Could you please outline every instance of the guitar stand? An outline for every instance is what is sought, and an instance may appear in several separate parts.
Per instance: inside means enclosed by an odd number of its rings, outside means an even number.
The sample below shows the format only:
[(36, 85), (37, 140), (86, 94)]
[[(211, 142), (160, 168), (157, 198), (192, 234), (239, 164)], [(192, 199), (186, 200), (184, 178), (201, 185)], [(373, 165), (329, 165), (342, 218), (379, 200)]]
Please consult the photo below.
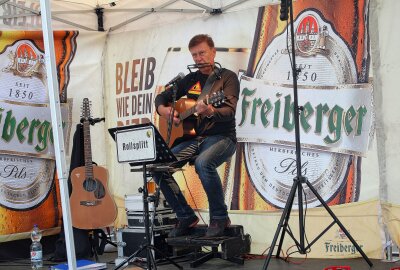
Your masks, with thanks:
[[(109, 236), (102, 230), (104, 229), (95, 229), (90, 231), (89, 232), (89, 240), (91, 248), (92, 253), (95, 257), (96, 263), (98, 260), (98, 255), (102, 255), (104, 252), (105, 246), (108, 244), (112, 245), (117, 248), (117, 245), (111, 241)], [(109, 234), (109, 230), (107, 226), (107, 230)]]

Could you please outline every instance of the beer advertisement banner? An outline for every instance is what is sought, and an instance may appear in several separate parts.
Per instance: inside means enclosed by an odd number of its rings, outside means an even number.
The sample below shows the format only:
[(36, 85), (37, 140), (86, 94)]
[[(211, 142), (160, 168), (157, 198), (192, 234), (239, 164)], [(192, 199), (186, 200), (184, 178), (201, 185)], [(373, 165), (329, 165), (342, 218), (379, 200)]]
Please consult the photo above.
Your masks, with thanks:
[[(296, 66), (299, 70), (298, 79), (298, 88), (299, 104), (303, 109), (300, 114), (300, 130), (302, 167), (301, 171), (328, 204), (333, 205), (359, 201), (361, 186), (361, 160), (366, 156), (373, 132), (373, 114), (372, 87), (368, 82), (369, 61), (368, 12), (368, 1), (332, 1), (328, 0), (318, 1), (301, 0), (293, 2), (295, 42)], [(236, 115), (238, 139), (242, 142), (236, 158), (236, 165), (234, 179), (239, 195), (232, 199), (231, 209), (241, 209), (270, 210), (283, 208), (296, 174), (296, 163), (294, 123), (292, 73), (289, 56), (291, 43), (289, 29), (290, 24), (280, 21), (280, 5), (264, 7), (259, 12), (256, 32), (246, 77), (241, 80), (241, 93)], [(309, 207), (320, 206), (319, 201), (306, 189), (305, 201)], [(298, 204), (295, 198), (294, 208)]]
[[(293, 2), (296, 63), (299, 103), (303, 110), (299, 111), (301, 150), (301, 172), (324, 200), (331, 206), (366, 253), (373, 257), (379, 257), (381, 248), (379, 236), (372, 238), (366, 231), (372, 230), (381, 231), (376, 217), (379, 205), (373, 196), (365, 191), (378, 188), (378, 178), (362, 176), (362, 162), (369, 157), (374, 131), (373, 85), (368, 82), (370, 60), (368, 26), (368, 1), (300, 0)], [(266, 215), (271, 218), (268, 223), (278, 224), (275, 210), (284, 208), (294, 179), (297, 175), (294, 122), (293, 81), (290, 55), (291, 51), (290, 24), (280, 21), (280, 5), (262, 7), (259, 12), (252, 50), (246, 75), (241, 79), (241, 93), (236, 113), (237, 133), (240, 142), (236, 156), (234, 172), (230, 179), (234, 184), (230, 210), (267, 210)], [(355, 257), (359, 256), (351, 242), (337, 226), (333, 226), (312, 248), (311, 257)], [(332, 219), (311, 190), (304, 184), (303, 207), (307, 208), (307, 238), (313, 239), (328, 226)], [(298, 213), (294, 210), (290, 225), (295, 235), (299, 235)], [(283, 249), (289, 251), (293, 241), (285, 239)], [(296, 194), (292, 207), (297, 210), (299, 201)], [(267, 238), (272, 240), (273, 234), (268, 231)]]
[[(1, 36), (0, 51), (0, 83), (2, 87), (0, 94), (0, 214), (0, 239), (8, 240), (7, 236), (30, 231), (35, 223), (42, 229), (50, 229), (60, 225), (62, 217), (58, 186), (55, 173), (54, 141), (52, 133), (51, 121), (46, 76), (46, 68), (44, 58), (44, 48), (42, 32), (26, 31), (2, 31)], [(75, 54), (77, 32), (57, 31), (54, 36), (57, 70), (62, 108), (63, 128), (67, 146), (71, 121), (71, 108), (67, 101), (67, 89), (69, 81), (69, 66)]]
[[(298, 86), (297, 90), (299, 98), (299, 103), (302, 108), (299, 115), (299, 121), (301, 144), (303, 148), (317, 149), (325, 151), (366, 156), (371, 135), (373, 113), (372, 100), (372, 84), (358, 84), (356, 85), (318, 86), (309, 87)], [(241, 106), (236, 115), (238, 122), (237, 138), (240, 142), (256, 142), (283, 145), (295, 145), (295, 138), (293, 132), (295, 127), (292, 96), (293, 86), (275, 85), (263, 80), (259, 80), (243, 76), (241, 87)]]
[[(127, 225), (125, 202), (126, 195), (136, 194), (143, 183), (143, 173), (133, 172), (128, 164), (118, 164), (115, 143), (107, 132), (108, 128), (152, 122), (158, 127), (166, 140), (168, 133), (166, 123), (160, 119), (154, 108), (154, 97), (162, 91), (169, 91), (163, 86), (179, 73), (189, 73), (188, 66), (194, 62), (186, 45), (195, 34), (206, 33), (213, 37), (217, 49), (216, 60), (221, 66), (237, 73), (241, 81), (240, 98), (236, 109), (237, 150), (233, 157), (218, 168), (232, 224), (241, 224), (252, 237), (252, 253), (261, 253), (269, 246), (297, 172), (294, 128), (293, 77), (289, 56), (291, 54), (289, 24), (280, 20), (280, 4), (213, 16), (130, 32), (79, 33), (75, 31), (56, 31), (54, 35), (64, 134), (68, 150), (71, 150), (71, 123), (79, 123), (81, 98), (88, 97), (92, 101), (93, 117), (106, 117), (106, 122), (91, 127), (93, 160), (108, 169), (110, 191), (118, 207), (118, 217), (113, 226), (117, 228)], [(370, 73), (369, 0), (293, 0), (295, 44), (300, 112), (301, 172), (316, 189), (370, 258), (380, 258), (382, 225), (378, 219), (382, 206), (380, 200), (383, 170), (391, 182), (385, 187), (392, 199), (397, 198), (394, 173), (398, 166), (377, 167), (385, 161), (379, 160), (384, 135), (379, 142), (373, 137), (376, 113), (376, 84), (369, 81)], [(0, 35), (0, 189), (0, 242), (26, 238), (33, 225), (38, 224), (47, 234), (56, 232), (55, 228), (61, 225), (62, 214), (54, 156), (54, 143), (50, 118), (42, 33), (31, 31), (2, 31)], [(339, 228), (335, 225), (315, 243), (309, 257), (332, 258), (358, 257), (359, 253)], [(188, 166), (174, 175), (188, 202), (193, 208), (208, 209), (208, 200), (193, 166)], [(303, 200), (308, 210), (305, 220), (307, 237), (311, 238), (333, 221), (309, 189), (305, 187)], [(298, 213), (294, 210), (290, 221), (294, 234), (298, 234)], [(396, 148), (389, 145), (392, 164), (397, 164)], [(282, 246), (285, 251), (293, 244), (287, 236)], [(394, 111), (397, 105), (384, 107), (396, 120)], [(384, 214), (397, 216), (390, 213), (392, 206), (387, 204), (382, 210)], [(390, 128), (392, 141), (398, 142), (396, 129)], [(174, 129), (169, 142), (180, 134)], [(198, 211), (204, 218), (207, 223), (207, 211)], [(298, 201), (295, 197), (293, 208), (298, 209)]]

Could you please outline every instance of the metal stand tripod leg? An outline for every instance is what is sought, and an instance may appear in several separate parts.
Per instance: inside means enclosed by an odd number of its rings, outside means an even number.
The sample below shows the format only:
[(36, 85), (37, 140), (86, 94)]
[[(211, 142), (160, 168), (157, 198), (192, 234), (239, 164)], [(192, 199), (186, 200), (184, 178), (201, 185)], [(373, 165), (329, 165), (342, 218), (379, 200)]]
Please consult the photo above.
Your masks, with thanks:
[[(285, 207), (280, 220), (276, 231), (267, 257), (264, 264), (263, 269), (266, 270), (272, 257), (273, 251), (280, 233), (282, 230), (280, 241), (278, 246), (277, 253), (276, 257), (278, 258), (281, 250), (285, 234), (287, 232), (295, 242), (297, 247), (299, 248), (300, 253), (304, 253), (327, 231), (335, 224), (337, 224), (349, 239), (368, 264), (370, 266), (374, 265), (372, 263), (344, 226), (329, 207), (323, 199), (308, 180), (302, 181), (295, 177), (295, 183), (292, 187)], [(334, 221), (311, 242), (310, 242), (308, 246), (304, 247), (304, 243), (299, 243), (291, 233), (287, 229), (291, 211), (293, 205), (296, 189), (299, 193), (303, 192), (302, 184), (303, 182), (307, 185), (333, 219)], [(304, 228), (302, 222), (303, 218), (302, 211), (299, 210), (299, 221), (301, 225), (299, 229), (303, 229), (300, 233), (301, 235), (301, 239), (304, 239), (304, 233)]]
[(169, 258), (162, 252), (156, 248), (152, 244), (151, 246), (150, 233), (149, 208), (149, 203), (147, 183), (147, 177), (149, 176), (146, 169), (146, 164), (143, 164), (143, 188), (140, 189), (143, 195), (143, 205), (144, 215), (145, 235), (147, 243), (142, 246), (125, 260), (118, 265), (114, 270), (120, 269), (123, 266), (133, 258), (137, 256), (141, 252), (146, 249), (146, 259), (147, 269), (149, 270), (153, 269), (157, 270), (155, 259), (151, 251), (152, 250), (161, 254), (163, 258), (167, 260), (173, 264), (179, 269), (184, 269), (180, 266)]
[[(301, 182), (296, 177), (294, 180), (295, 184), (293, 186), (291, 192), (293, 189), (293, 194), (289, 193), (288, 202), (289, 207), (285, 216), (284, 223), (282, 229), (281, 236), (278, 247), (276, 255), (277, 258), (280, 258), (280, 254), (282, 247), (285, 234), (286, 232), (290, 233), (287, 230), (288, 224), (294, 200), (296, 191), (302, 190)], [(293, 235), (289, 234), (294, 240), (295, 241), (297, 246), (299, 246), (299, 243), (294, 239)], [(272, 251), (274, 246), (271, 246)], [(278, 234), (279, 236), (279, 231)]]
[(263, 269), (267, 269), (267, 267), (271, 259), (273, 251), (275, 247), (278, 238), (281, 231), (282, 229), (282, 233), (276, 256), (279, 257), (279, 255), (283, 241), (290, 216), (291, 211), (296, 191), (298, 186), (297, 183), (293, 185), (289, 194), (288, 200), (282, 214), (276, 231), (272, 242), (270, 248), (269, 252), (266, 259), (264, 263)]
[(145, 245), (143, 246), (142, 246), (132, 254), (126, 259), (118, 265), (116, 267), (114, 270), (120, 269), (122, 267), (128, 262), (134, 258), (148, 246)]

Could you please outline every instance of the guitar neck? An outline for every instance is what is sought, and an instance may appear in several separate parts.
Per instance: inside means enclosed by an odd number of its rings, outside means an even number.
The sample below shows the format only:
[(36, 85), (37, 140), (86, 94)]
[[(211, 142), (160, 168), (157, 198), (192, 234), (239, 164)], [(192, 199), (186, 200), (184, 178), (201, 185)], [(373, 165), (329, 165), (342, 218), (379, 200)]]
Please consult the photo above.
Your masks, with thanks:
[(86, 177), (91, 178), (93, 178), (93, 171), (92, 152), (91, 147), (90, 130), (90, 126), (89, 121), (84, 121), (83, 123), (83, 127), (84, 147), (84, 151), (85, 169)]

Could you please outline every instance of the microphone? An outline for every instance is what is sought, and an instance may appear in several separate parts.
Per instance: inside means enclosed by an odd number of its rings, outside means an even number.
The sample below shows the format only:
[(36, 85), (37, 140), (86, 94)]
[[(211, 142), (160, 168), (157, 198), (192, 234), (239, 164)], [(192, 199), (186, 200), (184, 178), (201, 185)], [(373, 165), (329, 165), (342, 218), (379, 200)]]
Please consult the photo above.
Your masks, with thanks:
[(176, 83), (185, 77), (185, 74), (182, 72), (181, 72), (171, 80), (164, 86), (167, 87), (168, 87)]
[(288, 12), (289, 12), (290, 5), (290, 1), (292, 0), (281, 0), (280, 18), (281, 21), (287, 21), (289, 16)]

